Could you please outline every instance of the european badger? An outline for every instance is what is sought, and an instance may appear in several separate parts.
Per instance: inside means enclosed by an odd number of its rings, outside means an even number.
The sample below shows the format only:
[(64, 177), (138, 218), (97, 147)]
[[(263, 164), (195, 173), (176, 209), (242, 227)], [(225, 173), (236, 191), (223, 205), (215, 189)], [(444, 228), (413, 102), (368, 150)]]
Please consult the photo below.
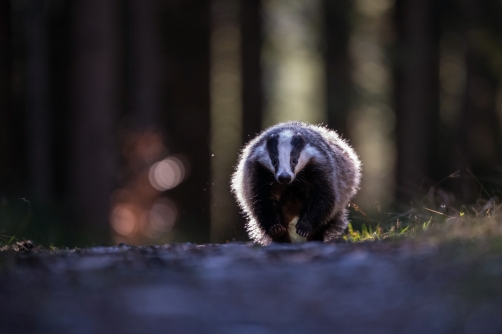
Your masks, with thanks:
[(352, 148), (334, 132), (324, 127), (297, 122), (289, 122), (276, 125), (266, 130), (246, 145), (240, 156), (237, 168), (232, 178), (232, 190), (240, 206), (248, 218), (246, 228), (250, 238), (256, 242), (266, 245), (273, 241), (280, 242), (292, 242), (289, 227), (298, 218), (296, 225), (296, 233), (310, 241), (327, 241), (340, 236), (347, 226), (347, 207), (351, 198), (356, 194), (360, 181), (360, 161)]

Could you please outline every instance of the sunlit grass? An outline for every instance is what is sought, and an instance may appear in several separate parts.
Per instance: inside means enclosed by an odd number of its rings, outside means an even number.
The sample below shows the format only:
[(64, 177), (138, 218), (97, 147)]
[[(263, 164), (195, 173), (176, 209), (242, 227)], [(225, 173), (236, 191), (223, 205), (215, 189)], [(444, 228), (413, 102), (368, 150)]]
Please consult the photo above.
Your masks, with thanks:
[(0, 235), (0, 247), (6, 246), (10, 245), (17, 240), (14, 236)]
[[(444, 178), (429, 189), (426, 193), (416, 197), (407, 211), (401, 212), (384, 212), (379, 202), (375, 202), (375, 213), (369, 215), (357, 205), (350, 203), (353, 210), (352, 222), (349, 224), (347, 232), (343, 238), (349, 242), (358, 242), (402, 238), (415, 239), (421, 242), (439, 243), (451, 240), (471, 240), (475, 242), (489, 239), (502, 241), (502, 204), (497, 196), (498, 191), (488, 192), (482, 182), (467, 168), (465, 171), (457, 171)], [(479, 197), (472, 203), (460, 203), (455, 201), (455, 197), (439, 187), (447, 180), (459, 180), (458, 182), (474, 182), (478, 185)]]
[(9, 250), (13, 249), (18, 250), (19, 247), (15, 247), (19, 240), (13, 235), (13, 236), (4, 235), (0, 234), (0, 252)]
[(361, 242), (404, 238), (435, 244), (456, 240), (466, 240), (480, 243), (502, 238), (502, 214), (499, 210), (502, 204), (496, 204), (496, 197), (486, 201), (481, 201), (476, 205), (463, 205), (461, 210), (451, 210), (455, 214), (448, 214), (428, 208), (412, 209), (392, 221), (382, 219), (376, 222), (366, 215), (367, 223), (362, 224), (356, 229), (350, 223), (343, 239), (349, 242)]
[(431, 221), (422, 223), (422, 225), (401, 227), (397, 226), (393, 226), (387, 229), (385, 229), (378, 225), (374, 229), (369, 225), (362, 224), (361, 229), (359, 230), (354, 230), (351, 223), (349, 223), (347, 233), (343, 237), (344, 241), (355, 242), (373, 241), (399, 237), (412, 237), (416, 236), (417, 232), (427, 229), (430, 225)]

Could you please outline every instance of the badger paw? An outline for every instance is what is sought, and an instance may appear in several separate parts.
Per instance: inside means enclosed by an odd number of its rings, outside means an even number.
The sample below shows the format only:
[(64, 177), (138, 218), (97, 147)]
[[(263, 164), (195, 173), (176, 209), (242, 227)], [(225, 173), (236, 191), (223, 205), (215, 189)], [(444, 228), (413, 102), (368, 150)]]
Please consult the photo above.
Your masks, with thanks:
[(300, 236), (306, 238), (312, 233), (312, 228), (309, 224), (300, 222), (296, 224), (296, 233)]
[(268, 233), (273, 239), (280, 237), (286, 234), (287, 232), (286, 228), (283, 225), (277, 224), (269, 228)]

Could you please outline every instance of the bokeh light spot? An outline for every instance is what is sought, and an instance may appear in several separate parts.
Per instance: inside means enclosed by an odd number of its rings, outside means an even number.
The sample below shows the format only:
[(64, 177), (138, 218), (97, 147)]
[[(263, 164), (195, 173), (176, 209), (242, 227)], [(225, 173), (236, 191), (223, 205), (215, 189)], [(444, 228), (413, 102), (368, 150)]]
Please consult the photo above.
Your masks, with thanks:
[(170, 231), (171, 231), (174, 225), (177, 218), (178, 212), (176, 206), (173, 202), (169, 200), (164, 198), (159, 200), (155, 202), (148, 214), (148, 223), (145, 227), (144, 234), (152, 238), (157, 238)]
[(132, 210), (128, 207), (124, 205), (118, 205), (114, 210), (112, 214), (111, 225), (115, 232), (123, 236), (127, 236), (133, 233), (135, 229), (137, 224), (137, 220), (136, 216)]
[(156, 189), (160, 191), (164, 191), (175, 187), (181, 183), (185, 177), (185, 168), (183, 163), (178, 158), (174, 157), (170, 157), (168, 158), (156, 163), (150, 168), (149, 175), (150, 184)]

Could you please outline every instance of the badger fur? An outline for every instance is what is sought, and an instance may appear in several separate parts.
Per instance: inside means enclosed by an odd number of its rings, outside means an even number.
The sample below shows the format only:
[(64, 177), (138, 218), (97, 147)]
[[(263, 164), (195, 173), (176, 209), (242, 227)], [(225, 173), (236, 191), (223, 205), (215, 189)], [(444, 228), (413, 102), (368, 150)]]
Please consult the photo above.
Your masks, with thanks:
[(266, 245), (273, 241), (280, 242), (291, 242), (293, 233), (289, 233), (289, 225), (297, 219), (294, 232), (310, 241), (327, 241), (340, 236), (347, 226), (347, 208), (350, 200), (358, 190), (361, 176), (360, 169), (361, 163), (353, 149), (333, 131), (323, 127), (297, 122), (289, 122), (276, 125), (264, 131), (245, 146), (240, 156), (236, 170), (232, 178), (232, 190), (241, 208), (247, 217), (246, 229), (250, 238), (256, 242)]

